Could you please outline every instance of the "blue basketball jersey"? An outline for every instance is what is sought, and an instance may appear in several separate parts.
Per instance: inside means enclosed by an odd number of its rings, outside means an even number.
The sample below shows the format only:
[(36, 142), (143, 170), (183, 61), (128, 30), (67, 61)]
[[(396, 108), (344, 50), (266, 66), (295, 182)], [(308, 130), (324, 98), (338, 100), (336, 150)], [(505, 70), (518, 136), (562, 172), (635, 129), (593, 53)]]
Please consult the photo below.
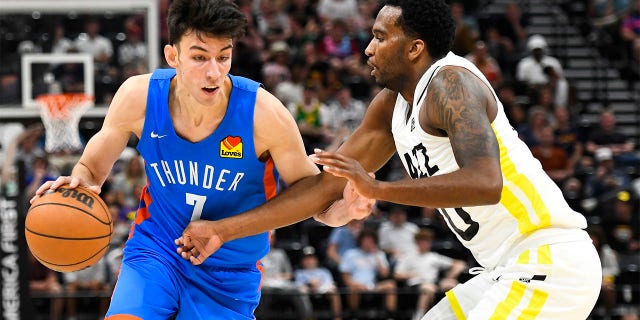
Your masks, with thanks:
[[(228, 75), (233, 83), (226, 113), (218, 127), (211, 135), (198, 142), (190, 142), (177, 135), (170, 116), (168, 103), (170, 82), (175, 75), (175, 69), (157, 69), (150, 78), (145, 122), (137, 148), (145, 161), (145, 169), (148, 181), (142, 192), (140, 204), (125, 251), (125, 261), (128, 253), (153, 252), (170, 259), (180, 259), (173, 240), (180, 236), (190, 221), (199, 219), (216, 220), (235, 215), (260, 205), (277, 194), (279, 188), (277, 171), (271, 159), (265, 162), (259, 161), (256, 155), (253, 128), (256, 94), (260, 84), (249, 79)], [(269, 250), (268, 232), (227, 242), (216, 252), (205, 261), (203, 267), (255, 267), (257, 263)]]

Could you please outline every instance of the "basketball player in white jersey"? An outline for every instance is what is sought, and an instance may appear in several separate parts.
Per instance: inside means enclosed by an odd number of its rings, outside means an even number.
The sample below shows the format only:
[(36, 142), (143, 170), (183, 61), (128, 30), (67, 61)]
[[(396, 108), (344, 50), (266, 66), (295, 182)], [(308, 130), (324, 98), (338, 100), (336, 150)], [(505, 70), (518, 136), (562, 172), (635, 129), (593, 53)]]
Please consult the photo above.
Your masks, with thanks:
[[(299, 221), (326, 208), (341, 192), (347, 179), (362, 196), (408, 205), (438, 208), (451, 229), (485, 269), (479, 275), (447, 292), (445, 297), (425, 315), (422, 319), (586, 319), (592, 309), (600, 291), (601, 269), (597, 253), (585, 231), (586, 221), (582, 215), (570, 209), (559, 190), (509, 124), (502, 105), (485, 77), (472, 63), (449, 52), (453, 41), (455, 26), (444, 0), (389, 0), (379, 13), (373, 28), (373, 38), (365, 51), (376, 82), (385, 87), (372, 102), (361, 125), (336, 153), (318, 151), (311, 157), (324, 168), (324, 173), (302, 180), (265, 205), (240, 215), (214, 222), (193, 222), (178, 240), (178, 252), (195, 264), (200, 263), (226, 241)], [(368, 175), (367, 171), (375, 171), (388, 161), (396, 150), (412, 179), (392, 182), (378, 181)], [(317, 213), (315, 218), (334, 227), (359, 217), (332, 213)]]

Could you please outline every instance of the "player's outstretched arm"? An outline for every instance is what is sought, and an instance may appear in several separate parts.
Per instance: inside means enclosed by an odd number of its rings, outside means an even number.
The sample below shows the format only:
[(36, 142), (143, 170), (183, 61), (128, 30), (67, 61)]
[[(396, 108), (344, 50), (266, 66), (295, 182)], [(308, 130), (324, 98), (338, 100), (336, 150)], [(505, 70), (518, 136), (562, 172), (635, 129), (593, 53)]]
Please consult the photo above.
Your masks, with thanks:
[(449, 138), (459, 169), (450, 173), (417, 179), (388, 182), (372, 179), (357, 160), (347, 155), (318, 150), (313, 157), (315, 163), (323, 166), (324, 171), (349, 180), (357, 191), (366, 197), (397, 203), (415, 206), (441, 208), (449, 208), (484, 205), (496, 203), (500, 199), (502, 184), (498, 143), (491, 125), (497, 109), (492, 93), (476, 76), (466, 69), (455, 67), (444, 67), (433, 79), (429, 86), (429, 91), (421, 109), (419, 124), (433, 132), (443, 132)]
[(124, 149), (132, 133), (139, 135), (143, 127), (146, 102), (146, 95), (149, 75), (142, 75), (133, 77), (124, 82), (115, 94), (104, 121), (102, 128), (88, 142), (79, 161), (74, 167), (70, 176), (60, 176), (54, 181), (47, 182), (38, 188), (34, 197), (31, 201), (49, 189), (53, 190), (68, 183), (72, 188), (81, 185), (86, 187), (95, 192), (100, 193), (102, 185), (109, 174), (115, 162)]

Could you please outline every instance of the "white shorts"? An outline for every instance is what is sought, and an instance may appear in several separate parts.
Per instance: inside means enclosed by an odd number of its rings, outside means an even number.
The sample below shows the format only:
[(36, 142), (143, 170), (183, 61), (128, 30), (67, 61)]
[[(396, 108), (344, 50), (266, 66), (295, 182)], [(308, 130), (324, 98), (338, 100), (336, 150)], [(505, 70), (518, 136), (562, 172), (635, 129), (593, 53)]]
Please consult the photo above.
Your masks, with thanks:
[(447, 292), (445, 297), (424, 316), (421, 320), (467, 319), (471, 320), (490, 319), (560, 319), (565, 320), (586, 319), (592, 310), (599, 295), (602, 278), (602, 271), (598, 253), (590, 240), (585, 240), (544, 245), (526, 250), (503, 265), (480, 274)]

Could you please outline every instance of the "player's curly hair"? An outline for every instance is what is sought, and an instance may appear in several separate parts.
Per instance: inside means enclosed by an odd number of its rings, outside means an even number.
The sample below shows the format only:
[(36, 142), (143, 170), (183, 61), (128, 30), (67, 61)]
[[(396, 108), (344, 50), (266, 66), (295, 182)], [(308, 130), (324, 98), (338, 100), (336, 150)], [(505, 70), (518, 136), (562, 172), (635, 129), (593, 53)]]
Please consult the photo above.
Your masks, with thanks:
[(168, 12), (167, 22), (169, 34), (169, 44), (176, 44), (184, 34), (190, 31), (194, 31), (199, 38), (201, 34), (237, 39), (245, 35), (248, 23), (246, 17), (233, 1), (227, 0), (173, 0)]
[(381, 5), (395, 6), (401, 8), (401, 15), (396, 22), (406, 33), (420, 39), (424, 40), (427, 44), (429, 54), (435, 59), (443, 58), (451, 49), (453, 44), (455, 33), (455, 23), (451, 15), (449, 7), (444, 0), (384, 0)]

